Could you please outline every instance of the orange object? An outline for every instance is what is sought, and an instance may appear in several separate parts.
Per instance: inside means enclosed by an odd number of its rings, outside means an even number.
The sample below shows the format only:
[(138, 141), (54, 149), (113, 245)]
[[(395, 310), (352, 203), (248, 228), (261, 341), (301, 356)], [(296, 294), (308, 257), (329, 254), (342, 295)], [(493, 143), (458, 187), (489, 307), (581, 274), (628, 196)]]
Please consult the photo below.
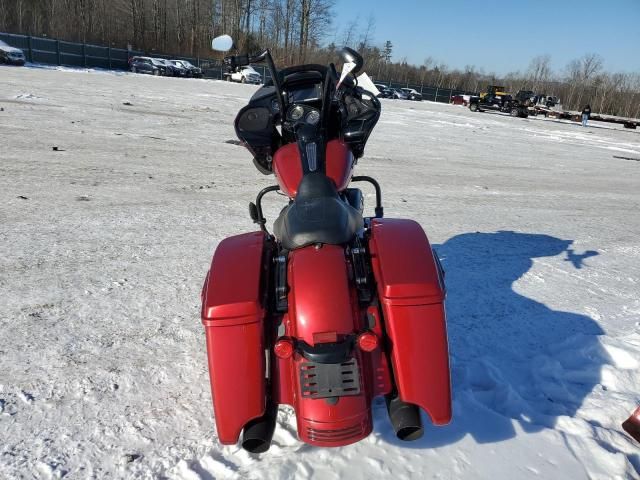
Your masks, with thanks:
[(285, 359), (291, 357), (295, 349), (293, 343), (290, 339), (285, 338), (281, 338), (275, 343), (274, 350), (275, 355), (280, 358)]
[(357, 339), (358, 345), (360, 349), (366, 352), (372, 352), (378, 347), (379, 343), (378, 337), (373, 332), (367, 331), (359, 335)]

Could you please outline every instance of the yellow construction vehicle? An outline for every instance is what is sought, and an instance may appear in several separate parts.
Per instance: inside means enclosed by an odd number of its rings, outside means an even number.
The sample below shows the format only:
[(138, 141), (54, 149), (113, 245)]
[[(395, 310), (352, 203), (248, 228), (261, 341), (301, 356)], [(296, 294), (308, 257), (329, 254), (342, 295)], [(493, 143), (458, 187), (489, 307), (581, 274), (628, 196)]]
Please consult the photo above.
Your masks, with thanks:
[(487, 86), (487, 90), (488, 91), (480, 93), (479, 98), (483, 99), (487, 96), (494, 96), (503, 97), (509, 95), (511, 95), (505, 90), (507, 89), (503, 86), (502, 86), (491, 85)]

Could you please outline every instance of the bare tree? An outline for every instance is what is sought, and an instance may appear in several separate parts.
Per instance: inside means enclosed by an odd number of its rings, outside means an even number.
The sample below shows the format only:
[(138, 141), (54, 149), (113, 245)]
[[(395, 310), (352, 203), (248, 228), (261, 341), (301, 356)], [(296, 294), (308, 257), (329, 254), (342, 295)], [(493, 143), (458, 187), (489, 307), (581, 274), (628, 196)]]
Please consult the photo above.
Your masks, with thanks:
[(375, 32), (375, 26), (376, 22), (375, 17), (372, 13), (368, 15), (366, 27), (363, 32), (359, 42), (358, 49), (362, 51), (366, 50), (369, 46), (371, 39)]
[(581, 60), (582, 68), (582, 79), (587, 82), (590, 79), (602, 69), (603, 63), (603, 59), (599, 55), (594, 53), (590, 53), (585, 55)]
[(331, 27), (334, 14), (334, 0), (0, 0), (0, 31), (33, 35), (42, 35), (63, 40), (93, 42), (115, 46), (174, 54), (209, 56), (211, 36), (227, 32), (233, 36), (239, 49), (249, 50), (255, 47), (270, 48), (279, 65), (286, 66), (296, 62), (327, 62), (336, 60), (336, 52), (341, 43), (360, 49), (366, 61), (366, 69), (381, 81), (399, 81), (410, 84), (477, 92), (489, 84), (505, 85), (510, 91), (525, 89), (559, 96), (567, 109), (581, 109), (584, 103), (591, 103), (595, 112), (637, 117), (640, 113), (640, 73), (618, 73), (605, 71), (603, 58), (593, 52), (570, 62), (563, 72), (552, 72), (550, 55), (539, 55), (532, 59), (526, 72), (515, 72), (499, 76), (470, 65), (462, 69), (454, 69), (428, 56), (420, 66), (412, 65), (404, 59), (393, 63), (393, 44), (391, 40), (379, 45), (374, 42), (375, 16), (369, 15), (363, 26), (355, 19), (348, 23), (345, 30), (338, 32)]
[(551, 72), (550, 64), (551, 60), (551, 56), (547, 54), (534, 57), (531, 61), (529, 67), (528, 76), (531, 83), (531, 87), (535, 92), (545, 88), (550, 78)]

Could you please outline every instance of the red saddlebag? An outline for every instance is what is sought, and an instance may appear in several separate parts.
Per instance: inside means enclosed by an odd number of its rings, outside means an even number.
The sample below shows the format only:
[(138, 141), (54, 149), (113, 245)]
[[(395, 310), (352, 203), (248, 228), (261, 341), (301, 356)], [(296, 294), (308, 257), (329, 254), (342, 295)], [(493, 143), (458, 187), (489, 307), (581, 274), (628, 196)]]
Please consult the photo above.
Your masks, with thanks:
[(444, 302), (444, 291), (443, 282), (430, 245), (422, 227), (416, 221), (396, 219), (373, 219), (372, 224), (372, 233), (369, 244), (379, 297), (382, 304), (386, 329), (391, 345), (391, 358), (395, 380), (401, 400), (419, 406), (429, 414), (433, 423), (440, 426), (451, 421), (451, 397), (449, 363)]
[(218, 438), (222, 444), (235, 444), (244, 425), (251, 420), (265, 414), (265, 353), (263, 325), (265, 312), (261, 303), (261, 279), (265, 242), (265, 235), (260, 231), (227, 238), (220, 243), (215, 252), (210, 270), (207, 275), (202, 294), (202, 321), (205, 326), (209, 368)]

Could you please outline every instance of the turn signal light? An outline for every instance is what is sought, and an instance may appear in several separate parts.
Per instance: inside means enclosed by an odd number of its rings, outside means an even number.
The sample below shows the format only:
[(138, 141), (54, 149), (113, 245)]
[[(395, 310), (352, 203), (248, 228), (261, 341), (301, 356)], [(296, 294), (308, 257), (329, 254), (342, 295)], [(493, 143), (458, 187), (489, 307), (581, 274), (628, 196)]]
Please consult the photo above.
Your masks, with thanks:
[(361, 334), (357, 337), (357, 342), (360, 349), (367, 352), (371, 352), (377, 348), (379, 344), (379, 340), (376, 334), (372, 332), (368, 331)]
[(277, 340), (274, 346), (274, 352), (276, 356), (282, 359), (290, 358), (294, 351), (294, 344), (290, 339), (286, 338), (281, 338)]

